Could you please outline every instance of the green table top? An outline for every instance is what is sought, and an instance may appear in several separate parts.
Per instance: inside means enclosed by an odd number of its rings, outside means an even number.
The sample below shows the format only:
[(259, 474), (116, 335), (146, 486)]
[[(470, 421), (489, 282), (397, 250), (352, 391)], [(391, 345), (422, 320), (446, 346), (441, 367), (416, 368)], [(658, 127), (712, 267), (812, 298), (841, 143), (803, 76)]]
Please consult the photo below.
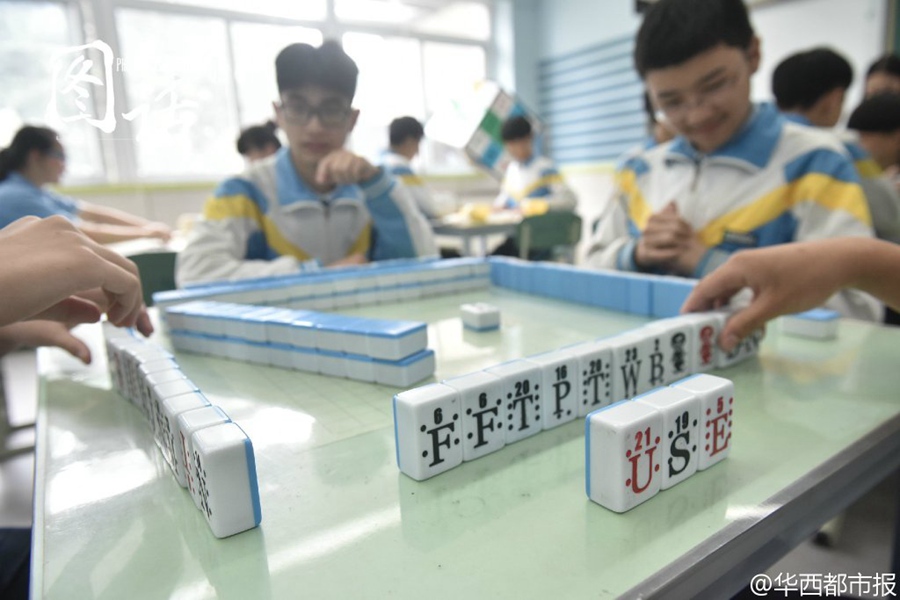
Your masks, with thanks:
[[(176, 357), (184, 372), (249, 434), (255, 447), (263, 520), (259, 528), (220, 541), (214, 537), (188, 494), (174, 480), (138, 410), (111, 390), (97, 325), (81, 329), (93, 344), (95, 363), (86, 368), (57, 350), (41, 350), (35, 501), (34, 596), (56, 598), (406, 598), (611, 598), (633, 590), (658, 591), (689, 569), (706, 569), (691, 580), (715, 579), (727, 570), (714, 557), (740, 563), (765, 540), (727, 553), (723, 548), (780, 511), (773, 498), (797, 505), (799, 489), (833, 480), (834, 469), (894, 468), (900, 454), (892, 452), (889, 464), (859, 449), (896, 443), (900, 433), (900, 331), (844, 319), (836, 342), (820, 342), (782, 336), (772, 326), (758, 358), (716, 373), (733, 379), (737, 390), (731, 457), (625, 514), (615, 514), (587, 500), (584, 491), (583, 420), (545, 432), (421, 483), (400, 474), (395, 464), (391, 401), (395, 388), (181, 353)], [(393, 305), (346, 309), (344, 313), (428, 321), (430, 346), (437, 352), (437, 379), (467, 373), (505, 361), (638, 327), (648, 319), (495, 289)], [(503, 324), (498, 332), (478, 333), (462, 330), (458, 307), (463, 302), (486, 301), (500, 306)], [(153, 339), (168, 348), (164, 334)]]

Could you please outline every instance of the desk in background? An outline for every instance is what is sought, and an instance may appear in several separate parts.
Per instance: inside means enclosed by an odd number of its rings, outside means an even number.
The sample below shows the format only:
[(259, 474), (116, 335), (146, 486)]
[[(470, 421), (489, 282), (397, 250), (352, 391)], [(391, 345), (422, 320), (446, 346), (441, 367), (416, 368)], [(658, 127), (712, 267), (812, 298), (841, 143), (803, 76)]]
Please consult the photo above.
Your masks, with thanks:
[[(472, 220), (468, 217), (459, 213), (452, 214), (432, 222), (432, 230), (437, 235), (459, 238), (462, 243), (462, 256), (484, 256), (489, 253), (487, 242), (488, 237), (498, 235), (507, 236), (515, 233), (516, 229), (522, 218), (521, 214), (514, 212), (489, 213), (486, 221), (482, 222)], [(479, 243), (478, 251), (473, 251), (472, 244), (472, 239), (477, 239)]]
[[(137, 409), (110, 390), (96, 325), (84, 330), (92, 337), (95, 364), (86, 368), (57, 350), (41, 350), (34, 526), (33, 595), (50, 598), (385, 598), (566, 598), (727, 596), (900, 465), (899, 331), (846, 320), (834, 344), (784, 337), (772, 326), (758, 358), (717, 373), (733, 379), (737, 389), (733, 449), (728, 459), (622, 515), (602, 509), (584, 496), (584, 422), (578, 421), (547, 431), (421, 483), (400, 474), (395, 463), (391, 406), (392, 388), (187, 354), (176, 356), (185, 373), (251, 435), (255, 447), (263, 516), (261, 527), (224, 540), (215, 539), (187, 493), (176, 484)], [(427, 320), (430, 342), (437, 354), (437, 379), (469, 372), (504, 361), (637, 327), (647, 319), (492, 288), (488, 291), (347, 310), (348, 314)], [(496, 333), (463, 331), (457, 314), (460, 302), (488, 301), (502, 308), (504, 326)]]

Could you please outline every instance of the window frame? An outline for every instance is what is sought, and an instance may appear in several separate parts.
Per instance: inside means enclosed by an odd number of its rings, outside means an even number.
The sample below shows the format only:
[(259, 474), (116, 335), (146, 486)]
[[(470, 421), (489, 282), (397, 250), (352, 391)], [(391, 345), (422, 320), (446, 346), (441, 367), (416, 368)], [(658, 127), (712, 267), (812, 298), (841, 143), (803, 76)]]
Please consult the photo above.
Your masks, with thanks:
[[(485, 58), (485, 72), (489, 78), (496, 79), (496, 49), (493, 43), (493, 34), (489, 40), (478, 40), (417, 31), (412, 26), (377, 23), (363, 23), (339, 21), (335, 13), (335, 0), (326, 0), (326, 12), (324, 21), (260, 14), (188, 4), (181, 4), (151, 0), (40, 0), (49, 3), (63, 5), (71, 11), (80, 27), (78, 34), (84, 44), (99, 39), (107, 43), (116, 57), (121, 57), (121, 44), (115, 22), (116, 9), (146, 10), (166, 14), (223, 19), (225, 25), (227, 45), (225, 59), (232, 75), (235, 64), (232, 34), (232, 27), (235, 22), (307, 27), (321, 30), (324, 39), (341, 39), (345, 33), (365, 33), (391, 37), (406, 37), (420, 40), (420, 54), (425, 42), (432, 42), (482, 48)], [(100, 179), (79, 179), (71, 184), (152, 182), (193, 181), (198, 179), (175, 176), (138, 177), (135, 129), (128, 120), (117, 118), (114, 134), (108, 136), (97, 130), (102, 164)], [(125, 85), (125, 72), (113, 68), (112, 75), (117, 114), (125, 113), (135, 108), (129, 105)], [(233, 75), (229, 85), (235, 100), (233, 109), (238, 123), (244, 127), (238, 93), (238, 83)], [(496, 29), (496, 11), (495, 0), (468, 0), (488, 6), (492, 32)], [(26, 0), (0, 0), (6, 2), (26, 2)], [(425, 105), (426, 118), (431, 107)]]

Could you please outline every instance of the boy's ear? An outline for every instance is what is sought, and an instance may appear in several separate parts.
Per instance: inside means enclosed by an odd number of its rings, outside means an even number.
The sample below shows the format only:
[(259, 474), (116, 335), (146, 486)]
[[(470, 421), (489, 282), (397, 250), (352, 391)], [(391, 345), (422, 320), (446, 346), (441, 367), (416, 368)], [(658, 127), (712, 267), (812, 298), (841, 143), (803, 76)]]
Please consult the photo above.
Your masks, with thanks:
[(758, 69), (761, 61), (761, 41), (759, 37), (754, 35), (751, 40), (747, 50), (747, 56), (751, 75), (755, 73)]
[(350, 113), (348, 121), (348, 134), (353, 131), (357, 122), (361, 110), (353, 108)]
[(285, 124), (282, 117), (282, 112), (279, 108), (279, 102), (273, 101), (272, 104), (273, 112), (276, 124), (281, 131), (286, 131)]

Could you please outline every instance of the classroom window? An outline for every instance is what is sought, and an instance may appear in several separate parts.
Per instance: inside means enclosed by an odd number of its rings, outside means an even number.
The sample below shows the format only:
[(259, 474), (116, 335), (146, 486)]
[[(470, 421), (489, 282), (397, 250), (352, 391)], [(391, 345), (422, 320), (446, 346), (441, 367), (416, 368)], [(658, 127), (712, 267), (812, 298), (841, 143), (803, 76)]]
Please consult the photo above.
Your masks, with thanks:
[(399, 116), (413, 116), (422, 121), (425, 117), (420, 42), (412, 38), (391, 38), (378, 35), (358, 33), (346, 33), (342, 39), (344, 49), (358, 65), (360, 72), (354, 106), (360, 108), (360, 116), (352, 136), (351, 145), (355, 152), (374, 158), (385, 148), (388, 142), (387, 132), (390, 121)]
[[(485, 76), (490, 51), (491, 1), (273, 0), (64, 0), (23, 2), (0, 0), (0, 147), (24, 123), (48, 124), (58, 130), (69, 155), (65, 185), (95, 181), (174, 180), (215, 180), (244, 167), (234, 143), (240, 129), (273, 118), (272, 103), (277, 97), (273, 59), (284, 46), (298, 41), (318, 45), (327, 37), (340, 39), (361, 70), (355, 104), (362, 113), (348, 147), (375, 162), (387, 144), (387, 126), (393, 118), (407, 114), (424, 121)], [(419, 165), (425, 171), (471, 171), (463, 153), (425, 139)], [(68, 52), (75, 52), (62, 67), (53, 62)], [(80, 77), (74, 86), (71, 77), (74, 72)]]
[(406, 2), (395, 0), (335, 0), (335, 11), (338, 19), (345, 22), (402, 25), (415, 32), (485, 41), (490, 38), (491, 28), (491, 18), (489, 9), (485, 4), (478, 2), (455, 1), (439, 2)]
[[(414, 38), (393, 38), (372, 34), (352, 32), (343, 36), (342, 43), (346, 51), (357, 63), (360, 69), (360, 77), (355, 105), (361, 108), (360, 118), (351, 139), (351, 146), (355, 152), (372, 157), (376, 156), (388, 143), (387, 131), (390, 121), (399, 116), (412, 116), (422, 121), (474, 87), (486, 77), (486, 58), (484, 50), (481, 46), (424, 41)], [(418, 163), (426, 170), (432, 172), (455, 172), (472, 170), (464, 154), (458, 150), (424, 138)]]
[(243, 0), (162, 0), (172, 4), (188, 5), (223, 10), (241, 12), (258, 15), (267, 15), (286, 18), (309, 20), (323, 20), (326, 15), (326, 0), (254, 0), (250, 2)]
[[(57, 131), (68, 152), (67, 170), (70, 177), (83, 180), (99, 178), (104, 170), (97, 132), (87, 120), (97, 118), (106, 106), (96, 106), (99, 101), (94, 92), (99, 85), (83, 78), (81, 84), (66, 78), (69, 68), (81, 53), (75, 49), (83, 44), (79, 21), (75, 12), (64, 4), (45, 2), (0, 2), (0, 123), (0, 147), (7, 146), (18, 129), (26, 124), (51, 126)], [(81, 75), (103, 77), (98, 63)], [(81, 73), (82, 60), (75, 65), (71, 73)], [(113, 84), (100, 80), (103, 86)]]
[(128, 111), (121, 115), (129, 123), (135, 144), (138, 177), (153, 177), (219, 176), (225, 168), (240, 168), (240, 160), (234, 149), (234, 140), (238, 129), (227, 49), (226, 24), (222, 19), (169, 14), (142, 10), (121, 9), (116, 11), (116, 22), (121, 44)]
[(461, 93), (470, 93), (480, 81), (486, 78), (486, 59), (484, 49), (479, 46), (443, 43), (425, 42), (423, 46), (424, 80), (424, 90), (427, 107), (430, 112), (442, 103), (457, 96)]
[[(424, 76), (423, 85), (427, 114), (430, 115), (463, 97), (469, 96), (486, 77), (486, 55), (484, 49), (479, 46), (431, 42), (425, 42), (422, 47), (423, 53)], [(421, 148), (422, 162), (431, 172), (460, 172), (472, 170), (467, 157), (457, 149), (429, 139), (425, 137)]]

